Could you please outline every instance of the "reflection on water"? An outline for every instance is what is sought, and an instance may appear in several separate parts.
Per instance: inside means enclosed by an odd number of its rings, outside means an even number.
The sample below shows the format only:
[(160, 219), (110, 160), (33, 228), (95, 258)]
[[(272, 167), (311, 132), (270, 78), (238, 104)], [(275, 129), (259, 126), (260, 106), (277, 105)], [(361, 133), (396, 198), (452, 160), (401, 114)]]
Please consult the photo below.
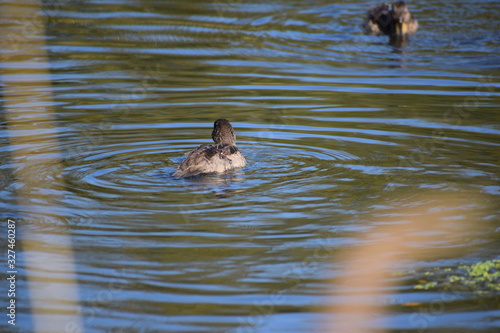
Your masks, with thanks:
[[(391, 294), (391, 287), (400, 282), (393, 278), (404, 276), (399, 270), (405, 259), (436, 261), (459, 256), (464, 249), (461, 245), (468, 234), (484, 228), (478, 220), (476, 224), (469, 223), (475, 219), (468, 215), (459, 220), (454, 217), (458, 214), (463, 215), (472, 214), (474, 210), (463, 211), (460, 207), (484, 201), (480, 194), (464, 192), (443, 191), (436, 197), (428, 190), (422, 197), (414, 196), (409, 203), (406, 198), (398, 199), (400, 207), (378, 207), (366, 218), (373, 227), (358, 244), (348, 247), (339, 258), (337, 265), (344, 267), (345, 273), (333, 283), (334, 294), (337, 299), (333, 299), (331, 311), (332, 316), (326, 319), (325, 332), (372, 332), (374, 327), (380, 326), (375, 319), (390, 315), (390, 306), (386, 302), (387, 296)], [(411, 315), (423, 322), (436, 319), (436, 312), (441, 312), (459, 298), (459, 293), (464, 290), (459, 284), (450, 282), (452, 276), (449, 272), (442, 280), (432, 281), (425, 289), (441, 290), (439, 297), (434, 296), (431, 300), (409, 302), (398, 300), (390, 303), (397, 303), (402, 307), (419, 308)], [(419, 281), (426, 281), (428, 274), (412, 271), (411, 276), (419, 276)], [(447, 323), (448, 327), (463, 327), (463, 323)], [(484, 297), (482, 302), (492, 302), (494, 298)], [(482, 277), (475, 277), (475, 283), (480, 284)], [(385, 216), (380, 220), (371, 215)], [(405, 223), (401, 223), (401, 216), (405, 219)], [(435, 288), (440, 283), (442, 288)], [(446, 268), (451, 273), (451, 268)]]
[[(412, 2), (409, 6), (421, 25), (418, 34), (397, 46), (386, 36), (365, 36), (359, 28), (372, 2), (198, 1), (186, 2), (124, 1), (105, 2), (45, 1), (42, 10), (50, 72), (50, 86), (43, 85), (37, 59), (26, 53), (2, 58), (2, 108), (18, 87), (16, 82), (29, 82), (31, 94), (19, 92), (12, 111), (42, 108), (39, 92), (53, 95), (56, 129), (24, 112), (21, 118), (34, 129), (10, 135), (2, 111), (0, 133), (0, 216), (4, 219), (20, 212), (19, 194), (24, 180), (14, 176), (29, 165), (32, 176), (40, 180), (30, 188), (36, 210), (23, 215), (22, 224), (35, 223), (47, 233), (59, 234), (54, 221), (66, 225), (71, 236), (82, 319), (85, 331), (214, 331), (297, 332), (314, 330), (332, 307), (349, 303), (340, 290), (331, 292), (331, 280), (346, 276), (347, 265), (338, 256), (339, 251), (364, 244), (367, 234), (377, 237), (377, 226), (387, 224), (405, 227), (408, 218), (392, 209), (426, 206), (451, 193), (477, 193), (470, 202), (461, 202), (449, 217), (449, 229), (428, 232), (433, 241), (417, 240), (409, 245), (438, 254), (423, 260), (408, 256), (396, 271), (415, 273), (410, 277), (382, 276), (383, 282), (396, 282), (389, 288), (374, 288), (390, 306), (378, 327), (396, 331), (452, 332), (457, 326), (471, 332), (494, 332), (500, 325), (495, 300), (498, 295), (463, 292), (453, 299), (440, 288), (428, 291), (413, 289), (425, 270), (469, 264), (498, 257), (499, 196), (498, 51), (497, 2)], [(186, 151), (209, 142), (213, 120), (227, 117), (236, 129), (238, 145), (249, 163), (240, 172), (189, 179), (171, 177)], [(58, 148), (62, 155), (62, 177), (53, 177), (57, 168), (48, 154), (40, 157), (49, 162), (25, 164), (14, 158), (35, 141), (41, 151)], [(20, 274), (19, 330), (32, 330), (26, 271)], [(65, 304), (53, 301), (45, 316), (64, 316)], [(448, 298), (438, 310), (430, 307), (437, 294)], [(456, 255), (440, 257), (442, 247), (457, 247)], [(58, 138), (55, 144), (38, 139), (48, 134)], [(1, 24), (11, 26), (19, 17), (7, 17)], [(475, 226), (471, 230), (458, 228), (464, 221)], [(27, 251), (18, 265), (26, 265)], [(42, 276), (56, 277), (46, 270)], [(33, 66), (23, 66), (28, 58)]]

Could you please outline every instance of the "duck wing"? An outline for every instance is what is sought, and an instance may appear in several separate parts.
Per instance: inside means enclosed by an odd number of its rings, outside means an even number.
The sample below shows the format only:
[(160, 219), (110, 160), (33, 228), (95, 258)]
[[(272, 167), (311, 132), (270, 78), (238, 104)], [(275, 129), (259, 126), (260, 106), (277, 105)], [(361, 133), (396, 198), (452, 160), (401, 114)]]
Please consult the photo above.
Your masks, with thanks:
[(223, 144), (216, 145), (201, 145), (191, 151), (186, 158), (173, 175), (175, 177), (190, 177), (205, 173), (219, 172), (224, 171), (231, 165), (233, 156), (239, 153), (239, 149), (235, 145)]

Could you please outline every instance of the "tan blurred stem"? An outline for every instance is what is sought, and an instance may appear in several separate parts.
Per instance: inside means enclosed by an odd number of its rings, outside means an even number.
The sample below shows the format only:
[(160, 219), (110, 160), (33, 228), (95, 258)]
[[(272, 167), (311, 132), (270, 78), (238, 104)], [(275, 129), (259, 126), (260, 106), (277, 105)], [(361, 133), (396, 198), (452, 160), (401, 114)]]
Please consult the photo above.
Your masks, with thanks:
[[(464, 193), (438, 197), (428, 192), (419, 196), (413, 196), (409, 200), (400, 199), (400, 208), (389, 209), (384, 212), (387, 217), (381, 222), (368, 217), (367, 222), (375, 226), (370, 233), (359, 237), (362, 245), (348, 249), (339, 260), (345, 263), (344, 276), (337, 281), (334, 293), (343, 299), (329, 310), (335, 317), (335, 321), (329, 324), (328, 332), (343, 333), (354, 332), (358, 333), (381, 332), (370, 327), (374, 319), (382, 318), (386, 310), (381, 298), (388, 285), (393, 272), (398, 271), (397, 263), (402, 260), (432, 260), (449, 256), (457, 255), (458, 247), (463, 241), (463, 235), (467, 235), (477, 224), (463, 222), (473, 218), (458, 221), (449, 219), (460, 213), (459, 208), (472, 202), (471, 198), (480, 201), (482, 197), (477, 193)], [(435, 248), (435, 243), (440, 243), (441, 247)]]
[[(18, 224), (22, 237), (17, 236), (25, 256), (26, 270), (18, 272), (27, 274), (35, 332), (78, 332), (82, 328), (78, 308), (78, 296), (70, 234), (61, 217), (51, 213), (53, 225), (43, 227), (44, 213), (35, 202), (41, 198), (46, 202), (49, 210), (56, 208), (52, 193), (62, 193), (60, 154), (55, 135), (57, 131), (53, 107), (45, 42), (44, 19), (40, 2), (34, 0), (0, 4), (0, 19), (2, 26), (0, 53), (3, 70), (1, 76), (4, 86), (3, 94), (5, 114), (11, 147), (11, 156), (13, 163), (13, 175), (18, 185), (17, 197), (22, 218)], [(36, 171), (43, 170), (43, 176)]]

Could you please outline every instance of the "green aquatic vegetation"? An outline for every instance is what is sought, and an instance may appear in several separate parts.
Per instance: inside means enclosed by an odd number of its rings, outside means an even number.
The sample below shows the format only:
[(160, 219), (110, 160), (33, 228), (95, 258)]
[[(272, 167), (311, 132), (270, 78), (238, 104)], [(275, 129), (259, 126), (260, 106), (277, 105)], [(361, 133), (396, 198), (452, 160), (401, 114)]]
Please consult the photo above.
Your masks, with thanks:
[(432, 282), (428, 282), (423, 284), (419, 284), (414, 287), (414, 289), (428, 290), (429, 289), (434, 288), (436, 287), (438, 283), (434, 281)]
[(461, 264), (457, 267), (447, 267), (445, 268), (437, 267), (423, 273), (425, 277), (417, 282), (420, 282), (414, 286), (414, 289), (423, 290), (428, 290), (438, 288), (442, 288), (446, 290), (456, 290), (471, 291), (478, 294), (482, 294), (500, 291), (500, 259), (495, 259), (476, 263), (471, 265)]

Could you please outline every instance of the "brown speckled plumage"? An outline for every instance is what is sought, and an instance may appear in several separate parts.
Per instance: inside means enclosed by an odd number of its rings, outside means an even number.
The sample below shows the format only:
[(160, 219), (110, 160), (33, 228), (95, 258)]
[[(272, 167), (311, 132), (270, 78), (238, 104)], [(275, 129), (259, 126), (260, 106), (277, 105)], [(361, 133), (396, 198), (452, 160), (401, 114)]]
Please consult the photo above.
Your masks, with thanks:
[(388, 3), (382, 3), (377, 6), (372, 7), (368, 12), (367, 20), (364, 24), (364, 29), (367, 34), (379, 35), (382, 34), (396, 36), (403, 36), (407, 34), (412, 34), (416, 32), (418, 28), (418, 21), (413, 17), (404, 1), (398, 1), (389, 5)]
[(181, 165), (177, 169), (173, 176), (178, 177), (190, 177), (202, 174), (211, 173), (221, 173), (245, 166), (246, 161), (236, 145), (236, 136), (232, 127), (227, 119), (219, 119), (214, 122), (214, 128), (212, 134), (212, 138), (215, 144), (211, 145), (201, 145), (191, 151)]

